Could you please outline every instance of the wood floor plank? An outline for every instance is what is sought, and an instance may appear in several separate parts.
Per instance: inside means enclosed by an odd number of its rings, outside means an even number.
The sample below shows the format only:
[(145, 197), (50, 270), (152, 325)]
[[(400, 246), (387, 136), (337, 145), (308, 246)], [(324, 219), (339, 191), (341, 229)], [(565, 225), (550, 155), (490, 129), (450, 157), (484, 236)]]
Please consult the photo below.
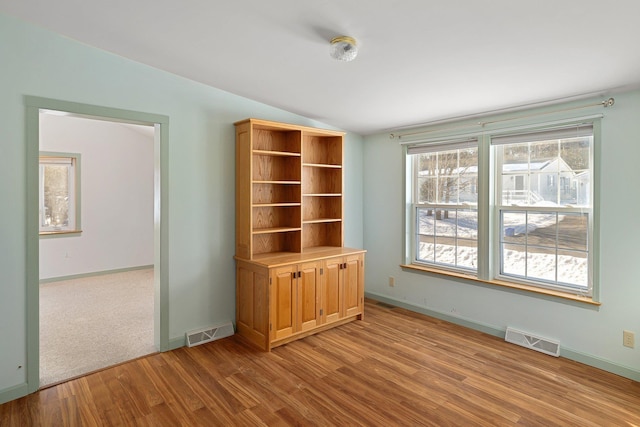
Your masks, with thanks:
[(640, 426), (640, 383), (569, 360), (549, 356), (507, 343), (495, 337), (406, 310), (365, 301), (366, 318), (276, 348), (270, 353), (258, 351), (234, 336), (203, 345), (149, 356), (63, 383), (0, 406), (1, 427), (24, 426), (313, 426), (409, 426)]
[(202, 397), (210, 409), (217, 413), (219, 418), (231, 420), (233, 415), (245, 410), (246, 406), (225, 389), (219, 382), (220, 377), (213, 372), (209, 371), (206, 366), (200, 365), (199, 361), (203, 359), (196, 359), (192, 357), (198, 352), (179, 351), (175, 351), (179, 358), (174, 364), (174, 368), (182, 375), (186, 378), (193, 378), (191, 384), (195, 393)]

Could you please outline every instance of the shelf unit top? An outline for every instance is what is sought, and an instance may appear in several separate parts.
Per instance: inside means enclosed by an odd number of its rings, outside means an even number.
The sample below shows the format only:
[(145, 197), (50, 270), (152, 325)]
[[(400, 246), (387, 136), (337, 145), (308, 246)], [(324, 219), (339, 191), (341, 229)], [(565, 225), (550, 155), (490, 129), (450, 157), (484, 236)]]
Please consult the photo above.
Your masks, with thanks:
[(326, 136), (344, 136), (346, 132), (333, 130), (316, 128), (305, 126), (266, 120), (253, 118), (250, 118), (233, 123), (236, 126), (246, 123), (250, 123), (256, 129), (274, 130), (283, 131), (281, 130), (302, 131), (309, 135)]

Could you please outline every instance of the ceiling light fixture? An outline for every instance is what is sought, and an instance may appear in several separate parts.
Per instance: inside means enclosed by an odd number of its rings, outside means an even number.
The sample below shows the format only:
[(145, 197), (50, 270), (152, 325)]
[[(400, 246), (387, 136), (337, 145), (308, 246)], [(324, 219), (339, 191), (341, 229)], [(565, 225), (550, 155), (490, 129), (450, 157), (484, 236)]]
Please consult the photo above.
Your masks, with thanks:
[(357, 56), (358, 50), (356, 42), (354, 38), (346, 36), (340, 36), (332, 39), (330, 43), (331, 44), (330, 55), (333, 58), (337, 60), (346, 62), (351, 61)]

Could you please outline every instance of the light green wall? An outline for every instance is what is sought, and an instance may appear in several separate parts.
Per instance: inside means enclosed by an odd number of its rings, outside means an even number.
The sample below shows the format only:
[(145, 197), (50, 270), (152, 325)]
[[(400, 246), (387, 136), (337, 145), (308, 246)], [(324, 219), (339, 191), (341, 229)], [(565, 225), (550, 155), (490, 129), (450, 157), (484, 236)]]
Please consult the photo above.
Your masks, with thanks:
[[(249, 117), (254, 117), (320, 127), (329, 127), (318, 122), (240, 97), (92, 48), (0, 14), (0, 118), (0, 276), (0, 401), (20, 394), (26, 379), (26, 223), (26, 200), (25, 95), (34, 96), (169, 116), (169, 248), (169, 337), (174, 345), (181, 342), (186, 331), (235, 318), (234, 221), (234, 122)], [(362, 211), (363, 207), (363, 157), (362, 136), (347, 133), (345, 153), (346, 168), (345, 244), (356, 248), (363, 245)]]
[[(640, 281), (637, 268), (640, 257), (640, 225), (637, 217), (640, 210), (640, 199), (637, 187), (640, 153), (640, 91), (614, 94), (616, 105), (608, 109), (596, 108), (598, 114), (603, 112), (600, 167), (601, 184), (600, 251), (600, 299), (603, 305), (598, 309), (582, 304), (573, 304), (563, 300), (437, 276), (404, 271), (398, 266), (403, 263), (403, 218), (405, 213), (403, 205), (403, 151), (397, 139), (390, 140), (388, 133), (365, 137), (364, 149), (365, 177), (364, 219), (365, 225), (365, 247), (368, 251), (366, 267), (366, 292), (371, 296), (391, 301), (484, 330), (504, 333), (507, 325), (561, 341), (562, 354), (640, 380), (640, 344), (634, 350), (622, 346), (622, 330), (632, 330), (640, 338)], [(580, 109), (567, 112), (565, 116), (585, 116), (585, 110)], [(605, 97), (573, 103), (580, 106), (607, 98)], [(395, 287), (388, 287), (388, 276), (395, 276)], [(550, 116), (542, 115), (537, 119), (543, 123)], [(563, 107), (545, 108), (546, 112)]]

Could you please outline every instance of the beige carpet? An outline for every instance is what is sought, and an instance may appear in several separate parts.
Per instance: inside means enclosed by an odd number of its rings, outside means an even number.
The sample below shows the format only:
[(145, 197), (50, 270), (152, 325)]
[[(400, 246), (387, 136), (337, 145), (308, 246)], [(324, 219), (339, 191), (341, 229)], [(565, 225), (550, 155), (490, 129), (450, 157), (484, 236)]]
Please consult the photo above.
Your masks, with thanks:
[(40, 386), (49, 385), (132, 359), (155, 352), (153, 330), (153, 268), (42, 284), (40, 288)]

